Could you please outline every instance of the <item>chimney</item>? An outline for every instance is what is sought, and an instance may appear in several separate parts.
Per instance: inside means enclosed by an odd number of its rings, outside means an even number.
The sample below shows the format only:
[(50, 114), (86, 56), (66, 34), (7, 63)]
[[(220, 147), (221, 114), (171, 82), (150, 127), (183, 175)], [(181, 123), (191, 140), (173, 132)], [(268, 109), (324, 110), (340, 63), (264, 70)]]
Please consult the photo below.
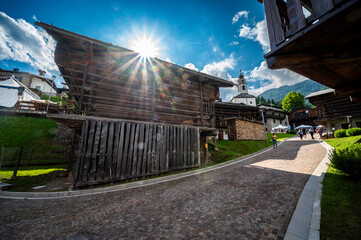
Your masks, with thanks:
[(45, 76), (46, 71), (39, 69), (38, 70), (40, 76)]
[(19, 68), (13, 68), (13, 72), (19, 72)]

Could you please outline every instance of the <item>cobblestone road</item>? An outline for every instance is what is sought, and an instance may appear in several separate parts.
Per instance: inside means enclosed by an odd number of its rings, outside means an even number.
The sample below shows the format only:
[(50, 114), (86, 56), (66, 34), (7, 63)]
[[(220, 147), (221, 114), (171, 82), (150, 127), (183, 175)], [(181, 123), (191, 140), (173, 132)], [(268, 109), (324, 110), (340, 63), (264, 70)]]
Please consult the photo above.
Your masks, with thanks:
[(326, 150), (316, 141), (290, 139), (282, 144), (277, 150), (272, 150), (243, 162), (202, 174), (173, 181), (140, 188), (116, 192), (74, 198), (41, 200), (10, 200), (0, 199), (0, 233), (1, 239), (46, 238), (53, 239), (196, 239), (282, 239), (299, 197), (310, 174), (326, 154)]

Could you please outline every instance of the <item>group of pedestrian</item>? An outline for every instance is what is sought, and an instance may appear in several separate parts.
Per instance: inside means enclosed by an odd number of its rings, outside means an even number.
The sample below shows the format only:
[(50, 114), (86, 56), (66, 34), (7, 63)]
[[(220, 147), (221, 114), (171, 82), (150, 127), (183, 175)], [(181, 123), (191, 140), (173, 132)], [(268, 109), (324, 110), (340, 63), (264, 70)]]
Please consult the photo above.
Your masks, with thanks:
[[(298, 130), (297, 134), (300, 138), (302, 141), (303, 137), (306, 138), (307, 138), (306, 129), (304, 128), (302, 128)], [(314, 128), (313, 130), (312, 126), (308, 131), (308, 132), (310, 135), (313, 140), (314, 138), (314, 133), (316, 132)], [(317, 131), (317, 133), (319, 133), (321, 139), (322, 137), (322, 132), (319, 128)]]

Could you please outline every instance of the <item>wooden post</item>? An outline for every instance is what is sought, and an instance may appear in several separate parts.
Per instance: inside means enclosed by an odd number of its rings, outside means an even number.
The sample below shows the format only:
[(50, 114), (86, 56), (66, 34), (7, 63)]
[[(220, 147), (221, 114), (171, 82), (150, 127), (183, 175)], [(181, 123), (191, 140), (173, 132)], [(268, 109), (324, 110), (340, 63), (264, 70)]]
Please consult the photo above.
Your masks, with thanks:
[(76, 130), (74, 127), (73, 132), (72, 143), (71, 148), (71, 152), (69, 158), (68, 167), (67, 172), (68, 170), (68, 180), (71, 181), (72, 181), (73, 177), (73, 157), (75, 149), (75, 136)]
[(13, 179), (16, 177), (17, 173), (20, 163), (23, 150), (23, 146), (20, 146), (19, 152), (18, 154), (16, 163), (12, 178)]
[(3, 157), (3, 155), (5, 147), (3, 146), (1, 146), (0, 151), (0, 170), (1, 168)]
[(31, 149), (29, 154), (27, 162), (27, 166), (28, 166), (30, 165), (31, 157), (32, 159), (33, 149)]
[(201, 78), (199, 78), (200, 94), (200, 104), (201, 116), (201, 120), (202, 126), (204, 126), (203, 117), (203, 91), (202, 82)]
[(66, 145), (66, 148), (64, 154), (63, 160), (63, 164), (67, 163), (66, 162), (66, 160), (68, 149), (68, 145)]

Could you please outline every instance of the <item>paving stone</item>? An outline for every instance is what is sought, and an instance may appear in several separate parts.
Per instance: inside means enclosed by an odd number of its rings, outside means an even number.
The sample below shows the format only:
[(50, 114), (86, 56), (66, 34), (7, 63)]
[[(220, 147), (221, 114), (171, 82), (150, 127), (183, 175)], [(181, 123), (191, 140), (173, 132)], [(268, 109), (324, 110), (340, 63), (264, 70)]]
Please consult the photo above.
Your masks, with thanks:
[(197, 175), (168, 182), (132, 189), (95, 195), (61, 199), (37, 200), (18, 200), (0, 199), (0, 236), (4, 239), (36, 238), (57, 239), (282, 239), (299, 197), (310, 174), (326, 154), (326, 150), (316, 141), (292, 139), (282, 144), (275, 150), (269, 151), (240, 163)]

